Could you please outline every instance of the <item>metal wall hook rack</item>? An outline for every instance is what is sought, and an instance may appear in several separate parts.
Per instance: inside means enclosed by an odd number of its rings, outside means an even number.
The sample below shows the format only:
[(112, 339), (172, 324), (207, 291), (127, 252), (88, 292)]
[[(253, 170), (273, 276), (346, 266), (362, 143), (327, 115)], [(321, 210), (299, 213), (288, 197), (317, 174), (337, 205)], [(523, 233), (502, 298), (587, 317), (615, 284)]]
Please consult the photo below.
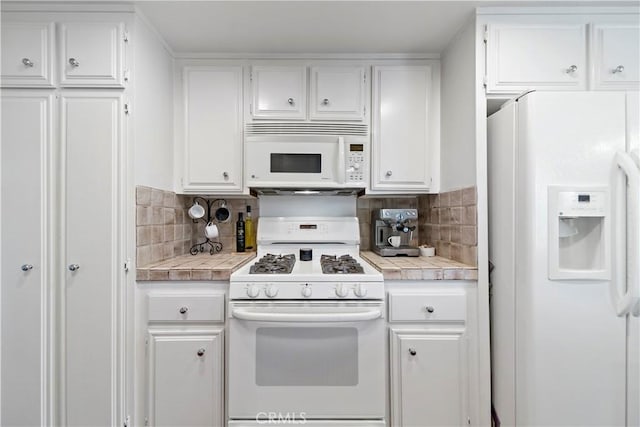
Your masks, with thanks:
[[(213, 219), (212, 208), (216, 203), (221, 202), (222, 206), (226, 206), (226, 200), (220, 199), (208, 200), (199, 196), (193, 197), (193, 203), (197, 203), (201, 200), (201, 205), (205, 210), (205, 215), (201, 218), (191, 220), (197, 224), (200, 220), (204, 221), (205, 225), (210, 223)], [(193, 255), (204, 252), (206, 247), (209, 246), (208, 252), (212, 255), (223, 250), (223, 245), (218, 241), (214, 241), (205, 236), (205, 241), (193, 245), (190, 249), (190, 254)]]

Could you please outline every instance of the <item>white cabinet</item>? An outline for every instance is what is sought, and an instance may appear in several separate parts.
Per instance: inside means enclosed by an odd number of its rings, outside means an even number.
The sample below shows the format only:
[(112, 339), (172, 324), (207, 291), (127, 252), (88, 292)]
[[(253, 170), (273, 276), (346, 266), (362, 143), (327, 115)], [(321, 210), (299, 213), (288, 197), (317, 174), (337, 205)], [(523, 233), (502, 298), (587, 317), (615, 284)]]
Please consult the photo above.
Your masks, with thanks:
[(242, 165), (243, 161), (242, 114), (242, 66), (237, 66), (184, 67), (183, 83), (184, 93), (185, 118), (184, 149), (183, 153), (184, 159), (182, 186), (185, 193), (242, 193)]
[(252, 93), (251, 112), (253, 118), (262, 119), (285, 119), (302, 120), (306, 118), (307, 90), (306, 79), (307, 71), (305, 66), (253, 66), (251, 72)]
[(466, 400), (467, 396), (467, 354), (463, 328), (420, 329), (392, 328), (390, 332), (391, 353), (391, 427), (467, 426)]
[(310, 91), (310, 119), (315, 120), (363, 120), (365, 115), (365, 81), (366, 75), (364, 67), (359, 66), (343, 67), (320, 66), (311, 68)]
[(223, 395), (224, 385), (223, 364), (224, 346), (223, 339), (224, 335), (223, 328), (183, 331), (151, 329), (149, 333), (149, 378), (148, 382), (149, 398), (149, 425), (158, 427), (187, 426), (224, 426), (224, 402)]
[(124, 188), (121, 176), (123, 149), (123, 110), (122, 93), (74, 91), (61, 93), (60, 105), (61, 163), (63, 169), (61, 187), (61, 239), (58, 250), (62, 288), (60, 298), (63, 309), (61, 313), (62, 347), (62, 381), (65, 392), (61, 398), (62, 424), (70, 426), (102, 426), (121, 424), (120, 415), (113, 399), (120, 391), (122, 377), (119, 365), (122, 349), (120, 300), (124, 281), (124, 221), (126, 213), (122, 206)]
[(111, 22), (74, 22), (60, 24), (60, 52), (59, 59), (60, 85), (67, 87), (123, 87), (123, 60), (124, 24)]
[(435, 86), (439, 84), (434, 77), (434, 65), (417, 65), (415, 66), (374, 66), (373, 89), (372, 174), (371, 179), (371, 189), (392, 192), (422, 192), (432, 190), (433, 166), (432, 157), (437, 155), (439, 142), (437, 128), (439, 120), (439, 98), (435, 93)]
[(593, 67), (593, 89), (609, 90), (614, 89), (637, 90), (640, 86), (640, 27), (636, 24), (594, 24), (591, 29), (591, 39)]
[(1, 31), (1, 83), (3, 87), (22, 87), (26, 86), (41, 87), (53, 87), (53, 82), (54, 27), (54, 23), (44, 22), (40, 23), (18, 22), (2, 22)]
[(487, 92), (494, 93), (513, 92), (517, 93), (531, 89), (580, 90), (586, 89), (588, 71), (586, 59), (586, 24), (578, 23), (546, 23), (542, 21), (526, 23), (497, 23), (487, 25), (486, 45), (487, 77)]
[(3, 93), (1, 109), (1, 180), (2, 184), (0, 233), (1, 249), (1, 338), (0, 355), (2, 362), (0, 377), (0, 389), (1, 401), (0, 426), (53, 424), (47, 409), (51, 398), (49, 377), (52, 367), (50, 363), (51, 348), (46, 326), (51, 308), (51, 288), (53, 284), (49, 261), (51, 238), (51, 214), (50, 203), (51, 189), (49, 185), (50, 152), (52, 148), (52, 106), (53, 97), (49, 93), (21, 92)]

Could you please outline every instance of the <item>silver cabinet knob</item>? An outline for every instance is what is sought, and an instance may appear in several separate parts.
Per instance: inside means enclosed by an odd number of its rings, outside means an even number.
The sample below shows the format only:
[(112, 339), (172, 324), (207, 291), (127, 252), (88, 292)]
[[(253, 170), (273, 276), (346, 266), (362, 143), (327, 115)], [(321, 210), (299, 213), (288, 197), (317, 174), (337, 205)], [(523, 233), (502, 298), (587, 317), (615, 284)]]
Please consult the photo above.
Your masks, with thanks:
[(197, 354), (200, 358), (201, 357), (205, 354), (205, 350), (204, 348), (200, 348), (197, 352)]
[(71, 66), (75, 68), (80, 66), (78, 65), (80, 65), (78, 60), (74, 58), (69, 58), (69, 61), (68, 61)]
[(33, 265), (29, 264), (24, 264), (21, 266), (21, 270), (25, 272), (29, 271), (33, 269)]
[(226, 179), (230, 178), (229, 177), (229, 173), (225, 171), (224, 173), (223, 171), (223, 177)]
[(287, 102), (288, 102), (289, 105), (294, 105), (295, 101), (293, 98), (288, 98)]
[(188, 311), (188, 307), (184, 306), (179, 309), (180, 314), (186, 314)]
[(575, 73), (578, 69), (579, 68), (575, 65), (572, 65), (564, 71), (568, 74), (570, 74)]
[(392, 176), (392, 172), (393, 171), (389, 170), (387, 172), (386, 170), (385, 176), (390, 177)]
[(27, 67), (33, 67), (34, 65), (34, 63), (28, 58), (23, 58), (22, 61), (23, 65)]
[(426, 308), (425, 308), (428, 313), (433, 313), (435, 310), (433, 306), (426, 306)]
[(68, 270), (72, 271), (72, 272), (76, 271), (81, 267), (77, 264), (71, 264), (68, 266)]
[(624, 70), (625, 69), (623, 65), (619, 65), (614, 69), (612, 71), (613, 74), (619, 73), (622, 73)]
[(325, 98), (324, 98), (322, 102), (322, 105), (326, 105), (325, 106), (329, 104), (329, 99)]
[(414, 356), (418, 353), (417, 352), (415, 349), (411, 348), (408, 348), (410, 349), (408, 350), (410, 355), (413, 356)]

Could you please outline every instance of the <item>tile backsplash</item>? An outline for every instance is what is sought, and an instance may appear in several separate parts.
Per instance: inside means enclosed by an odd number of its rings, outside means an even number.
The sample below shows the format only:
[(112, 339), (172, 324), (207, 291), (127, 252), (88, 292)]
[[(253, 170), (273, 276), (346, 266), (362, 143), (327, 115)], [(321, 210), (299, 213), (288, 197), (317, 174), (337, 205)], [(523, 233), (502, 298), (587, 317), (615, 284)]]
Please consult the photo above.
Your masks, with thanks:
[[(192, 245), (204, 241), (204, 221), (194, 222), (188, 215), (188, 209), (193, 205), (193, 195), (178, 195), (173, 192), (142, 186), (136, 186), (136, 231), (137, 265), (141, 266), (171, 258), (176, 256), (188, 254)], [(242, 198), (226, 199), (227, 205), (231, 213), (229, 222), (217, 223), (220, 234), (218, 239), (223, 245), (222, 253), (227, 253), (235, 251), (235, 224), (239, 212), (246, 212), (246, 205), (252, 206), (252, 216), (255, 220), (259, 215), (257, 200), (251, 197)], [(215, 196), (208, 196), (204, 199), (216, 200)], [(214, 211), (220, 205), (219, 201), (213, 206)]]

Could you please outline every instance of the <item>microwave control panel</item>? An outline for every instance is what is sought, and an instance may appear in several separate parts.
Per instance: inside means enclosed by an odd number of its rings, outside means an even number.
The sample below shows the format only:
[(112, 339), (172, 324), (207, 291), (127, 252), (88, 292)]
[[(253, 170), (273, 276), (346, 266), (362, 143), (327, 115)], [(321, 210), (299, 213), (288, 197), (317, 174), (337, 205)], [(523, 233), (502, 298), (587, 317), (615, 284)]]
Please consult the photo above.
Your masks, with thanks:
[(364, 144), (349, 144), (349, 147), (347, 159), (347, 181), (351, 182), (362, 183), (364, 182), (365, 157), (364, 148)]

